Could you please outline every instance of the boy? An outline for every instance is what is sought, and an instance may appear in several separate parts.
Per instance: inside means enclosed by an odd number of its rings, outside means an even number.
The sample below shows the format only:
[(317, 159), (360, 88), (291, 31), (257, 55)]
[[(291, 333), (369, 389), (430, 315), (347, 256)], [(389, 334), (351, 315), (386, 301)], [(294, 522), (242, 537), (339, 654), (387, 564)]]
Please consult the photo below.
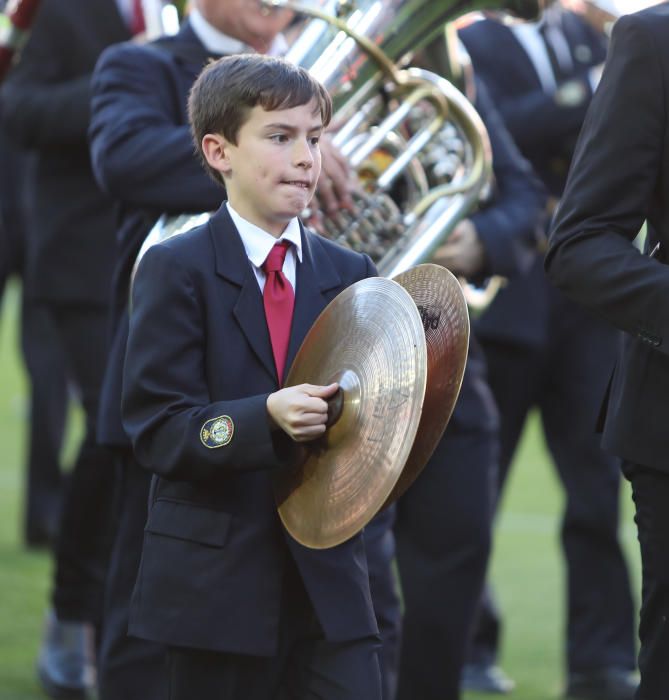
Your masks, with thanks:
[(377, 628), (371, 603), (364, 546), (360, 535), (335, 548), (316, 551), (299, 546), (280, 526), (272, 491), (272, 473), (290, 463), (295, 441), (310, 440), (325, 432), (326, 400), (337, 388), (306, 385), (277, 390), (307, 330), (327, 303), (348, 285), (375, 273), (371, 261), (303, 230), (296, 216), (311, 199), (320, 169), (319, 136), (331, 117), (331, 103), (326, 91), (303, 70), (283, 61), (256, 55), (239, 55), (212, 63), (194, 84), (189, 101), (189, 115), (196, 144), (207, 169), (219, 182), (223, 179), (229, 198), (208, 224), (148, 250), (134, 283), (133, 308), (124, 374), (123, 416), (139, 462), (155, 472), (141, 566), (132, 604), (130, 634), (168, 644), (170, 699), (214, 698), (269, 699), (282, 692), (287, 698), (380, 699)]

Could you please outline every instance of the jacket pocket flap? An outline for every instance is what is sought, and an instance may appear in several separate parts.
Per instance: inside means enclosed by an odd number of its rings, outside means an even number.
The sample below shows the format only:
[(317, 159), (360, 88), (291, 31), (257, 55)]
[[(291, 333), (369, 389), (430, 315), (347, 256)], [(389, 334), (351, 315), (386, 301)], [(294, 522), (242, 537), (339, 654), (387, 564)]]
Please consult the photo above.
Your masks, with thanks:
[(158, 499), (151, 508), (145, 529), (148, 532), (203, 544), (215, 547), (223, 547), (227, 539), (231, 517), (228, 513), (207, 508), (193, 504), (170, 500)]

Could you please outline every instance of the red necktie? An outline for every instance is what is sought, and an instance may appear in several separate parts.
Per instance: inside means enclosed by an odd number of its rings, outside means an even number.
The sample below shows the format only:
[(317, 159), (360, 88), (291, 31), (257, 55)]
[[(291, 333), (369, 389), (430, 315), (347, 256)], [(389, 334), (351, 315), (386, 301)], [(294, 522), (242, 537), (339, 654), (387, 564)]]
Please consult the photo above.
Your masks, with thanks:
[(294, 305), (294, 290), (282, 270), (287, 250), (291, 244), (287, 241), (280, 241), (274, 245), (262, 267), (266, 275), (263, 297), (266, 320), (269, 331), (279, 384), (282, 384), (283, 375), (289, 342)]
[(131, 26), (130, 28), (133, 35), (140, 34), (146, 30), (142, 4), (142, 0), (133, 0), (132, 7)]

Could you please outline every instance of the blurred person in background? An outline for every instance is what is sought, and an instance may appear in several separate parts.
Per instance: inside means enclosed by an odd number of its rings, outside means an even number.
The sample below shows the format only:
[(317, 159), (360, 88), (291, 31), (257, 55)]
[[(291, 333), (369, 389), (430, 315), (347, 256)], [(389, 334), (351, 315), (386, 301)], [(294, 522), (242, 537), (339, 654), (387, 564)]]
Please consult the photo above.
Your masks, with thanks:
[[(530, 409), (539, 408), (547, 444), (567, 496), (561, 534), (567, 568), (566, 644), (567, 696), (584, 700), (631, 700), (635, 692), (633, 608), (628, 575), (618, 536), (619, 514), (619, 461), (601, 450), (595, 430), (602, 395), (614, 363), (619, 336), (612, 327), (578, 307), (550, 285), (543, 274), (541, 254), (537, 254), (530, 272), (511, 280), (474, 328), (485, 350), (490, 381), (501, 416), (500, 493)], [(538, 23), (508, 24), (491, 17), (477, 21), (459, 32), (479, 77), (483, 79), (512, 136), (551, 194), (550, 213), (561, 196), (575, 144), (606, 56), (606, 38), (578, 15), (553, 2)], [(463, 681), (463, 688), (494, 693), (510, 692), (514, 684), (497, 665), (502, 622), (488, 590), (482, 601), (479, 619)]]
[(66, 359), (68, 376), (85, 413), (85, 432), (63, 501), (52, 598), (53, 609), (48, 614), (38, 665), (39, 680), (50, 697), (87, 697), (94, 683), (94, 629), (101, 619), (103, 592), (110, 548), (114, 474), (112, 455), (94, 438), (99, 396), (108, 345), (107, 315), (110, 295), (115, 223), (113, 201), (98, 188), (93, 177), (87, 141), (91, 73), (101, 51), (111, 44), (128, 39), (132, 35), (114, 0), (43, 0), (21, 59), (2, 86), (2, 123), (15, 143), (35, 151), (35, 168), (30, 174), (31, 290), (55, 326)]
[(8, 138), (4, 130), (0, 127), (0, 301), (9, 276), (21, 278), (20, 336), (21, 352), (29, 380), (29, 401), (27, 431), (25, 489), (23, 520), (23, 534), (25, 543), (30, 547), (53, 546), (56, 541), (64, 476), (61, 470), (61, 451), (68, 400), (63, 353), (51, 318), (39, 302), (35, 301), (31, 287), (30, 254), (30, 193), (28, 172), (34, 165), (34, 156), (17, 148)]
[[(614, 27), (609, 55), (600, 85), (588, 112), (563, 197), (557, 211), (545, 263), (548, 276), (566, 295), (624, 331), (617, 363), (606, 394), (602, 422), (602, 445), (623, 459), (623, 473), (632, 484), (642, 568), (642, 599), (639, 630), (640, 641), (639, 664), (641, 679), (636, 700), (665, 700), (669, 695), (669, 476), (666, 413), (669, 366), (667, 354), (669, 332), (667, 248), (669, 244), (669, 146), (667, 108), (669, 89), (669, 2), (619, 20)], [(649, 226), (642, 252), (633, 244), (645, 220)]]
[[(489, 552), (499, 453), (498, 433), (499, 419), (486, 376), (485, 358), (475, 338), (471, 337), (468, 359), (458, 400), (446, 431), (422, 473), (397, 503), (397, 518), (394, 531), (397, 539), (397, 561), (402, 587), (404, 606), (398, 700), (455, 700), (460, 697), (460, 677), (484, 581)], [(488, 131), (492, 148), (494, 178), (491, 197), (478, 210), (459, 222), (431, 260), (478, 284), (492, 275), (514, 276), (525, 272), (534, 259), (539, 231), (543, 225), (545, 194), (526, 160), (520, 154), (481, 83), (469, 94)]]

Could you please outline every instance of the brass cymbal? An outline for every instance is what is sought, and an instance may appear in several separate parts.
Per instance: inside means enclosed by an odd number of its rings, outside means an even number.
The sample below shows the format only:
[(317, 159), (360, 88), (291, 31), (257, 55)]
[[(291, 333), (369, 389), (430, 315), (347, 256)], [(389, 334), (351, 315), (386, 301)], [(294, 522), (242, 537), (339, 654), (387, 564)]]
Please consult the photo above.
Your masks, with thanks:
[(322, 438), (302, 444), (305, 456), (299, 465), (278, 475), (275, 484), (279, 515), (288, 532), (299, 542), (311, 548), (331, 547), (343, 542), (361, 530), (387, 500), (406, 462), (418, 428), (425, 393), (427, 372), (427, 348), (421, 317), (409, 293), (395, 282), (382, 278), (369, 278), (356, 283), (339, 294), (323, 311), (305, 338), (286, 379), (286, 387), (307, 382), (323, 386), (338, 381), (342, 390), (340, 411)]
[(427, 386), (419, 428), (409, 456), (400, 477), (383, 507), (398, 499), (420, 474), (439, 442), (448, 424), (459, 394), (467, 358), (470, 328), (468, 311), (462, 288), (456, 277), (444, 267), (433, 264), (421, 264), (393, 278), (409, 292), (419, 310), (425, 331), (428, 357)]

